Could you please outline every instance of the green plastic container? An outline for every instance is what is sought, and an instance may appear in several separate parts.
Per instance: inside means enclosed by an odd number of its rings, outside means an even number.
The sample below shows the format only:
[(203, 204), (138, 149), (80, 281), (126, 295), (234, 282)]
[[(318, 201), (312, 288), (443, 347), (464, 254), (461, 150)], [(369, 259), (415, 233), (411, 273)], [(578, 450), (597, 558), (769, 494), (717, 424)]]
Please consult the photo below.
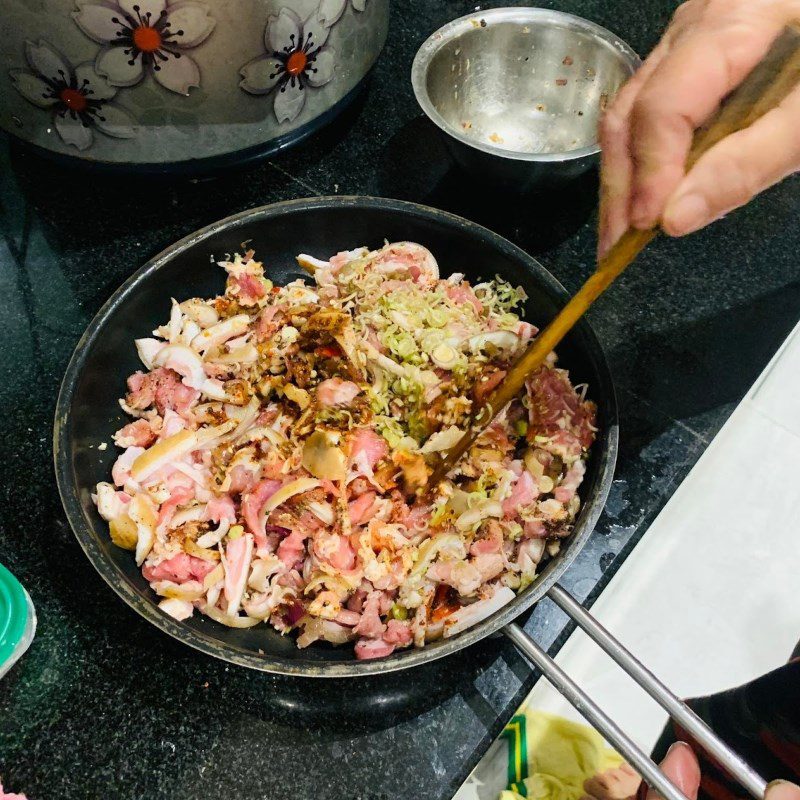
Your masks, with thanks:
[(29, 647), (35, 635), (36, 623), (35, 609), (27, 592), (11, 573), (0, 563), (0, 679), (4, 676)]

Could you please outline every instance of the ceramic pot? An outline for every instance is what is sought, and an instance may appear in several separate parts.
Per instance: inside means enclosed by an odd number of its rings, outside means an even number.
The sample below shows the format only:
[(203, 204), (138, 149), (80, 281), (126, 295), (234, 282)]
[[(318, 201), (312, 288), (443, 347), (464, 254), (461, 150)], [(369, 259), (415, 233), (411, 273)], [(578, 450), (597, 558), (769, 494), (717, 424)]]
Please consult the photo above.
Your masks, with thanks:
[(112, 167), (165, 170), (220, 164), (265, 155), (298, 142), (335, 116), (354, 95), (383, 48), (388, 28), (389, 0), (37, 0), (0, 0), (4, 44), (0, 52), (0, 125), (15, 136), (57, 157)]

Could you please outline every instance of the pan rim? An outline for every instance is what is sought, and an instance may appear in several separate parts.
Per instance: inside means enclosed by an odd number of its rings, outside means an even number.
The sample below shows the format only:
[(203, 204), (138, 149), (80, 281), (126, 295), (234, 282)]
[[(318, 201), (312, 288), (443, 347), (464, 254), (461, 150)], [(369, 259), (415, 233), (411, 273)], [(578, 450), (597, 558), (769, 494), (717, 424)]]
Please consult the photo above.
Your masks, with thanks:
[(616, 396), (606, 356), (591, 326), (583, 319), (579, 324), (583, 336), (588, 339), (606, 408), (607, 423), (602, 451), (593, 454), (600, 459), (595, 489), (581, 510), (569, 546), (553, 559), (537, 581), (490, 617), (455, 636), (423, 648), (400, 651), (382, 660), (323, 662), (288, 661), (271, 654), (260, 655), (230, 644), (222, 644), (211, 636), (177, 622), (159, 610), (153, 600), (139, 595), (102, 551), (85, 516), (75, 488), (69, 452), (69, 413), (76, 385), (91, 346), (129, 291), (178, 255), (222, 230), (234, 229), (253, 220), (276, 218), (288, 213), (335, 207), (346, 209), (379, 209), (445, 223), (477, 236), (526, 267), (562, 302), (569, 298), (565, 289), (543, 265), (512, 242), (483, 226), (445, 211), (403, 200), (354, 195), (337, 195), (288, 200), (245, 210), (198, 229), (165, 248), (127, 278), (96, 313), (76, 345), (65, 372), (57, 399), (53, 433), (54, 466), (60, 498), (72, 531), (95, 570), (127, 605), (163, 632), (201, 652), (244, 667), (272, 673), (302, 677), (333, 678), (364, 676), (406, 669), (453, 654), (493, 634), (534, 605), (558, 581), (588, 540), (604, 507), (612, 483), (619, 438)]

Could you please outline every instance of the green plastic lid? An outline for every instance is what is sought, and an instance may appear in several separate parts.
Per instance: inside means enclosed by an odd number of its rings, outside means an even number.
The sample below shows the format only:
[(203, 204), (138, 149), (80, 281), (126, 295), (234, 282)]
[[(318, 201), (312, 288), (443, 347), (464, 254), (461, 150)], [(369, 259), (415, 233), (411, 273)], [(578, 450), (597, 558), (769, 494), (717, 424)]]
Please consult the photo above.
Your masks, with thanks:
[(32, 605), (26, 591), (16, 578), (0, 563), (0, 676), (22, 655), (29, 645), (35, 628), (35, 616)]

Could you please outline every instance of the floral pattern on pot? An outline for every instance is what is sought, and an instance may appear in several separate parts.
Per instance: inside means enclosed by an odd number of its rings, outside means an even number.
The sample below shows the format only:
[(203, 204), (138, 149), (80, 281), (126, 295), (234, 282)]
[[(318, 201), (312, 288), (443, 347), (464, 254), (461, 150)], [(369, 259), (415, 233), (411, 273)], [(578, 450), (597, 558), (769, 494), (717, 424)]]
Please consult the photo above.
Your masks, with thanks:
[[(318, 13), (319, 19), (326, 27), (330, 27), (338, 21), (343, 14), (347, 6), (348, 0), (321, 0)], [(367, 0), (350, 0), (355, 11), (360, 12), (365, 10)]]
[(38, 107), (52, 110), (54, 128), (65, 143), (83, 151), (92, 146), (94, 129), (114, 138), (130, 138), (136, 135), (136, 122), (128, 112), (111, 102), (117, 93), (117, 89), (98, 73), (90, 61), (74, 67), (54, 48), (43, 39), (36, 43), (27, 40), (25, 44), (25, 55), (31, 71), (11, 70), (10, 75), (16, 89), (24, 98)]
[(77, 9), (72, 15), (76, 23), (87, 36), (104, 46), (97, 55), (95, 65), (98, 73), (105, 76), (112, 85), (122, 87), (132, 86), (140, 82), (146, 72), (150, 72), (161, 86), (175, 93), (187, 95), (190, 88), (200, 86), (200, 70), (196, 62), (184, 51), (200, 44), (211, 34), (216, 22), (209, 14), (206, 4), (197, 0), (123, 0), (78, 0)]
[(283, 7), (278, 14), (268, 19), (264, 38), (267, 52), (244, 65), (241, 70), (242, 79), (239, 85), (246, 92), (256, 95), (266, 95), (274, 92), (273, 109), (279, 123), (290, 122), (297, 118), (304, 106), (308, 90), (323, 86), (332, 79), (335, 67), (335, 53), (333, 49), (325, 46), (330, 29), (320, 21), (318, 12), (314, 12), (303, 22), (293, 10)]

